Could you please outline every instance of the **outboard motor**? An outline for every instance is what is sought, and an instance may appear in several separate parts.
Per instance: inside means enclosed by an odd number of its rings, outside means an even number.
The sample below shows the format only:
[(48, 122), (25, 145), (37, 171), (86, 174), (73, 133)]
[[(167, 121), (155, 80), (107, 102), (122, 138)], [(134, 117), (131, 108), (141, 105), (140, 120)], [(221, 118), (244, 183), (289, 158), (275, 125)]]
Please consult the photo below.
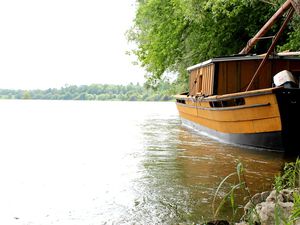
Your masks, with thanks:
[(273, 78), (274, 83), (276, 87), (280, 86), (284, 86), (286, 88), (296, 88), (298, 87), (294, 77), (291, 72), (287, 70), (284, 70), (276, 74)]

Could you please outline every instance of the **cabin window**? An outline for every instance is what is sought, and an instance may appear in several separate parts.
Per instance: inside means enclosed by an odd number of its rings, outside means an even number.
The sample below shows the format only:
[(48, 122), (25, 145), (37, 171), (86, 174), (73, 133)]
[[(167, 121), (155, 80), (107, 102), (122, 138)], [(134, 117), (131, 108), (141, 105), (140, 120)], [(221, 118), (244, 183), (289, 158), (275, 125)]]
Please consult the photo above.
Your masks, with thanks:
[(220, 101), (211, 101), (213, 102), (209, 102), (210, 106), (214, 108), (215, 107), (222, 107), (222, 102)]
[(235, 102), (237, 106), (241, 105), (245, 105), (245, 101), (244, 98), (239, 98), (235, 99)]
[(209, 103), (212, 108), (229, 107), (244, 105), (245, 103), (245, 102), (244, 98), (238, 98), (234, 99), (218, 101), (213, 101), (209, 102)]
[(186, 101), (181, 99), (177, 99), (177, 101), (176, 99), (177, 103), (184, 104), (186, 104)]

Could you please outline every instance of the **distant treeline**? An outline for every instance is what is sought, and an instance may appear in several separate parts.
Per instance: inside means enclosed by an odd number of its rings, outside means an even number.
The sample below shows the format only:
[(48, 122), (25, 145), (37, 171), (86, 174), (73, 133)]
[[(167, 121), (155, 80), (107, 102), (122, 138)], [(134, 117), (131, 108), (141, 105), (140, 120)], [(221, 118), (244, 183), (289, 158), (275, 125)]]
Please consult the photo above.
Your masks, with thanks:
[(169, 101), (173, 99), (172, 95), (174, 94), (174, 87), (168, 82), (162, 82), (155, 90), (144, 87), (139, 84), (119, 85), (97, 84), (75, 86), (77, 85), (65, 85), (65, 87), (59, 88), (50, 88), (46, 90), (22, 90), (0, 89), (0, 99), (34, 99), (57, 100), (108, 100), (131, 101)]

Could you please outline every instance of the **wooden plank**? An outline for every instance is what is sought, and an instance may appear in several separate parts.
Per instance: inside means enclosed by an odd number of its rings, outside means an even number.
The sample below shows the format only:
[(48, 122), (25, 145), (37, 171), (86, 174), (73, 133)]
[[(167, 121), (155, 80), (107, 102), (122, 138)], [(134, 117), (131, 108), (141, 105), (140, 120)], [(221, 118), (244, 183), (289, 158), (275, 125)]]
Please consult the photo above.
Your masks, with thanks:
[(181, 106), (177, 106), (181, 117), (185, 119), (189, 120), (198, 124), (220, 132), (227, 133), (243, 133), (245, 134), (250, 133), (269, 132), (280, 131), (281, 129), (280, 117), (264, 118), (258, 120), (238, 121), (220, 121), (210, 120), (206, 118), (193, 115), (181, 110)]
[[(246, 107), (242, 109), (230, 110), (230, 107), (228, 107), (228, 111), (218, 110), (210, 111), (212, 110), (205, 110), (196, 107), (197, 103), (191, 101), (189, 105), (177, 104), (177, 107), (179, 111), (181, 116), (186, 119), (190, 120), (201, 125), (221, 132), (230, 133), (249, 133), (266, 132), (279, 131), (281, 128), (280, 115), (275, 94), (271, 93), (269, 95), (257, 96), (246, 98), (246, 106), (260, 103), (266, 105), (261, 107)], [(202, 107), (202, 101), (201, 104)]]

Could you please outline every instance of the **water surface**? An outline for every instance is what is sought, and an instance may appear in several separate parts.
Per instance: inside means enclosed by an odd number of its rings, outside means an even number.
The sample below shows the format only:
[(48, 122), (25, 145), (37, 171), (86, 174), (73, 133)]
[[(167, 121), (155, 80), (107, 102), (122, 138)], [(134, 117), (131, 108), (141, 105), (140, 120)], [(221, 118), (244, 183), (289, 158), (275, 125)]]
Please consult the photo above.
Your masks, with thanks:
[[(186, 127), (182, 126), (174, 103), (129, 102), (65, 101), (11, 101), (1, 100), (0, 105), (0, 138), (0, 176), (1, 180), (0, 197), (0, 224), (44, 225), (53, 224), (87, 225), (112, 224), (150, 224), (199, 223), (212, 218), (211, 202), (218, 185), (223, 178), (234, 171), (238, 162), (242, 162), (246, 170), (246, 179), (252, 193), (270, 189), (274, 176), (281, 168), (285, 160), (282, 154), (242, 148), (221, 143), (204, 136)], [(223, 216), (229, 216), (225, 209)], [(226, 189), (222, 189), (221, 194), (225, 194)]]

